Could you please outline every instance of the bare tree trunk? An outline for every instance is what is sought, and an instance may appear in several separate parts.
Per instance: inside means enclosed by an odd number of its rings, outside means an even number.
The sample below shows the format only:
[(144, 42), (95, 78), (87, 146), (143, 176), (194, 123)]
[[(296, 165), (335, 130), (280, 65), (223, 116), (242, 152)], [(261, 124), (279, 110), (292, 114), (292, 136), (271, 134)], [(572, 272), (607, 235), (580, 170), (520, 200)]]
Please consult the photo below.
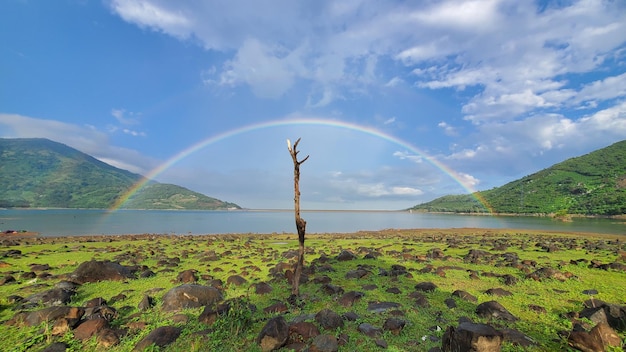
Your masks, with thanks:
[(299, 253), (292, 284), (292, 296), (299, 297), (299, 284), (300, 278), (304, 264), (304, 245), (305, 239), (306, 221), (300, 217), (300, 192), (299, 187), (300, 169), (300, 165), (306, 161), (309, 157), (308, 155), (302, 160), (298, 162), (297, 155), (298, 153), (297, 146), (300, 141), (300, 137), (291, 148), (291, 142), (287, 140), (289, 152), (291, 154), (294, 165), (294, 199), (295, 221), (298, 234), (299, 244)]

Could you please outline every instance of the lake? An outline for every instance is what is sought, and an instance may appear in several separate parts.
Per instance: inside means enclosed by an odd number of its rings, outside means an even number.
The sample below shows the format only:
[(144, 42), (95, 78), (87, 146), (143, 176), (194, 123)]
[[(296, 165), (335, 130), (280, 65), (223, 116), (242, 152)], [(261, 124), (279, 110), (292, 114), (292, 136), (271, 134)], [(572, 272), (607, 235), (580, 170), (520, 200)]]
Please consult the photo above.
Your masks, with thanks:
[[(214, 234), (247, 233), (267, 234), (274, 233), (296, 233), (293, 211), (174, 211), (146, 210), (120, 210), (113, 212), (105, 210), (76, 210), (72, 209), (20, 210), (0, 210), (0, 230), (24, 230), (37, 232), (44, 236), (110, 235), (119, 234)], [(563, 222), (540, 217), (495, 216), (440, 214), (374, 211), (302, 211), (301, 215), (307, 222), (307, 233), (347, 233), (365, 230), (435, 228), (503, 228), (553, 231), (586, 232), (626, 235), (626, 222), (621, 220), (576, 218), (571, 222)]]

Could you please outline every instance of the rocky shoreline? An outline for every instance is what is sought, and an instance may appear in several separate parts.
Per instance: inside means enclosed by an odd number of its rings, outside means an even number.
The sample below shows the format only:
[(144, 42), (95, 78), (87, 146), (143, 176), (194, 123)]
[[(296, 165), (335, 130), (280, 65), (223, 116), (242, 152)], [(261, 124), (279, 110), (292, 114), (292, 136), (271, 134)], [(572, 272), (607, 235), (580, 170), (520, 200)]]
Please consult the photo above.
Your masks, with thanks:
[[(304, 293), (296, 299), (289, 296), (297, 236), (288, 234), (191, 236), (145, 234), (110, 236), (48, 237), (10, 235), (0, 237), (0, 286), (3, 321), (0, 332), (9, 337), (18, 331), (45, 327), (43, 342), (32, 337), (18, 343), (49, 352), (79, 349), (143, 350), (154, 344), (168, 350), (183, 350), (190, 346), (210, 346), (215, 350), (245, 349), (252, 351), (292, 350), (301, 351), (375, 350), (389, 348), (407, 351), (496, 351), (517, 348), (534, 351), (569, 348), (587, 352), (622, 348), (626, 324), (626, 249), (623, 238), (613, 235), (547, 233), (539, 231), (468, 229), (389, 230), (343, 234), (316, 234), (307, 236), (306, 270), (300, 281)], [(85, 259), (53, 263), (53, 254), (67, 249), (67, 256)], [(239, 341), (214, 343), (225, 331)], [(120, 291), (99, 289), (119, 283), (128, 288)], [(551, 331), (544, 337), (540, 330)], [(612, 280), (609, 286), (601, 278)]]

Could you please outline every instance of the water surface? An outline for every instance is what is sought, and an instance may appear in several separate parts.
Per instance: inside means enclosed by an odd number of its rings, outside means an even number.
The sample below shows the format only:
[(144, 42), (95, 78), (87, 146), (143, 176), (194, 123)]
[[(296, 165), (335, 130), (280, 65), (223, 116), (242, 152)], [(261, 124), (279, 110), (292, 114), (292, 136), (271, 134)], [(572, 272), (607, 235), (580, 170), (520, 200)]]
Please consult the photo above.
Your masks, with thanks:
[[(157, 234), (209, 234), (254, 233), (263, 234), (296, 232), (293, 211), (193, 211), (121, 210), (114, 212), (99, 210), (52, 209), (48, 210), (10, 210), (0, 210), (0, 230), (25, 230), (38, 232), (43, 236), (60, 236), (130, 234), (152, 233)], [(429, 228), (502, 228), (576, 232), (588, 232), (626, 235), (626, 222), (612, 219), (575, 219), (571, 222), (563, 222), (540, 217), (496, 216), (437, 214), (401, 212), (318, 211), (302, 211), (302, 216), (307, 222), (307, 233), (346, 233), (367, 230)]]

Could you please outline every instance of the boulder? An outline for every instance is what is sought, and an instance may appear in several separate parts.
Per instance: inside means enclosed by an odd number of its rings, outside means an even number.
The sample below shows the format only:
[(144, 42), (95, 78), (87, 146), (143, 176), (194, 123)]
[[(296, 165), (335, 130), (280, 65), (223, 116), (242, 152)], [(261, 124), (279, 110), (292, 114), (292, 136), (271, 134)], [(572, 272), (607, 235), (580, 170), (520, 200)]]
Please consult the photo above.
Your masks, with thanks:
[(278, 316), (269, 320), (262, 329), (257, 338), (257, 343), (261, 346), (262, 351), (266, 352), (276, 350), (285, 345), (289, 335), (289, 328), (283, 316)]
[(163, 297), (162, 309), (165, 311), (173, 311), (188, 308), (192, 308), (210, 305), (220, 301), (223, 299), (222, 294), (219, 290), (213, 287), (206, 286), (195, 284), (186, 284), (170, 289)]
[(315, 317), (316, 322), (324, 329), (329, 330), (334, 330), (340, 327), (343, 327), (344, 323), (343, 318), (335, 312), (329, 309), (323, 309), (316, 314)]
[(150, 333), (139, 342), (134, 347), (133, 351), (142, 351), (151, 346), (154, 345), (158, 347), (164, 347), (174, 342), (179, 337), (181, 333), (181, 329), (177, 327), (169, 326), (162, 326), (164, 327), (159, 327), (150, 332)]
[(134, 273), (133, 268), (126, 267), (116, 262), (91, 260), (91, 261), (81, 263), (69, 276), (72, 281), (81, 284), (88, 282), (96, 282), (109, 280), (122, 281), (128, 279), (134, 278)]
[(489, 325), (467, 322), (463, 322), (456, 328), (449, 326), (445, 331), (442, 342), (442, 351), (447, 352), (467, 351), (482, 352), (500, 352), (503, 339), (503, 334)]
[(479, 304), (476, 309), (476, 314), (482, 317), (487, 318), (493, 318), (507, 321), (512, 322), (519, 320), (509, 312), (499, 303), (495, 301), (490, 301)]
[(316, 336), (313, 340), (312, 343), (308, 350), (310, 352), (336, 352), (339, 348), (339, 344), (337, 338), (331, 335), (324, 334)]

